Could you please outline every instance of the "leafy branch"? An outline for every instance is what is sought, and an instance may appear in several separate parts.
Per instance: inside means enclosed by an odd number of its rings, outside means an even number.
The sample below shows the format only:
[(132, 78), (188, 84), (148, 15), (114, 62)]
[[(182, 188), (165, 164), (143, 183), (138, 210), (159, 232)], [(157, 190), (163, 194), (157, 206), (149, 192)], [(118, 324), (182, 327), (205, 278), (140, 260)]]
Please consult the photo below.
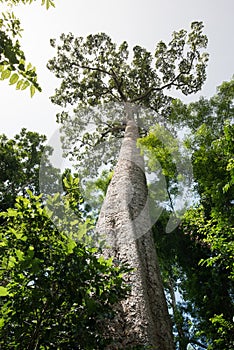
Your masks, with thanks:
[[(21, 37), (22, 28), (21, 28), (19, 19), (16, 18), (13, 12), (2, 13), (2, 18), (0, 18), (0, 80), (9, 80), (9, 85), (16, 85), (16, 90), (26, 90), (29, 86), (30, 90), (31, 97), (35, 94), (36, 90), (41, 91), (41, 88), (37, 81), (37, 77), (36, 70), (30, 63), (27, 64), (25, 60), (25, 55), (20, 46), (19, 40), (16, 39), (16, 37)], [(4, 3), (11, 7), (20, 4), (32, 4), (34, 0), (0, 0), (0, 3)], [(53, 7), (55, 6), (53, 0), (42, 0), (40, 5), (45, 5), (47, 9), (52, 6)]]
[[(1, 3), (5, 3), (9, 6), (14, 6), (20, 4), (20, 3), (25, 4), (31, 4), (35, 1), (38, 1), (36, 0), (0, 0)], [(41, 0), (41, 5), (43, 6), (45, 5), (48, 10), (51, 7), (55, 7), (54, 0)]]

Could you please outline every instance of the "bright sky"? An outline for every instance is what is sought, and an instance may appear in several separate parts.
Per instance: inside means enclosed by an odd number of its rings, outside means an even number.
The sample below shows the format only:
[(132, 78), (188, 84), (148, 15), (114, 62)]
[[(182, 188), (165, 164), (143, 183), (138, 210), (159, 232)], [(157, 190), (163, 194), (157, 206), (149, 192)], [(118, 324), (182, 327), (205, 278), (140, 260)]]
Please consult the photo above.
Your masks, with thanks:
[(1, 127), (0, 132), (12, 137), (24, 127), (31, 131), (35, 131), (51, 136), (57, 128), (55, 117), (58, 107), (52, 105), (49, 99), (58, 83), (51, 73), (46, 68), (47, 61), (54, 56), (55, 50), (50, 47), (49, 38), (58, 38), (61, 33), (71, 32), (78, 36), (85, 36), (92, 33), (105, 32), (109, 35), (118, 43), (125, 40), (132, 46), (137, 44), (153, 51), (158, 41), (162, 40), (168, 42), (171, 38), (171, 33), (176, 30), (185, 29), (189, 30), (191, 21), (203, 21), (205, 26), (204, 30), (209, 39), (208, 50), (210, 57), (207, 80), (200, 94), (208, 97), (214, 94), (217, 86), (226, 80), (230, 80), (234, 72), (233, 66), (234, 50), (234, 23), (233, 19), (234, 9), (234, 0), (195, 0), (120, 0), (116, 1), (110, 0), (55, 0), (56, 7), (46, 11), (45, 7), (40, 6), (41, 1), (35, 4), (25, 6), (21, 5), (14, 9), (15, 14), (20, 18), (24, 31), (22, 41), (22, 46), (26, 54), (27, 61), (36, 66), (40, 83), (43, 89), (43, 93), (38, 93), (31, 99), (28, 90), (22, 92), (16, 91), (13, 86), (8, 86), (8, 82), (0, 82), (0, 92), (1, 110), (0, 115)]

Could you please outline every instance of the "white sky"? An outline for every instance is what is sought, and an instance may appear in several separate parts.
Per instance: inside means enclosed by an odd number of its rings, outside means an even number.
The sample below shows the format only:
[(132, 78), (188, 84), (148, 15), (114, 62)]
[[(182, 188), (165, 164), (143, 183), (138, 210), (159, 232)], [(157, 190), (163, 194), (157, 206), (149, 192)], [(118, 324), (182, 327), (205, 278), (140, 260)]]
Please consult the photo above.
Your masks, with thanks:
[[(205, 32), (209, 39), (208, 51), (210, 56), (207, 81), (199, 95), (210, 97), (214, 94), (217, 86), (226, 80), (230, 80), (234, 72), (233, 66), (234, 56), (234, 22), (233, 18), (234, 10), (234, 0), (228, 0), (143, 0), (120, 0), (116, 1), (110, 0), (55, 0), (56, 8), (46, 11), (45, 7), (40, 6), (40, 0), (36, 4), (25, 6), (21, 5), (14, 9), (15, 14), (21, 19), (21, 23), (24, 30), (23, 37), (21, 41), (27, 60), (37, 67), (39, 81), (43, 89), (43, 93), (37, 93), (31, 100), (28, 89), (22, 92), (15, 90), (14, 86), (8, 86), (8, 82), (0, 82), (0, 119), (1, 123), (0, 133), (12, 137), (24, 127), (31, 131), (35, 131), (51, 136), (57, 128), (55, 120), (55, 114), (59, 109), (50, 102), (49, 98), (53, 93), (58, 82), (46, 68), (47, 61), (54, 56), (55, 50), (50, 48), (49, 39), (58, 37), (62, 33), (71, 32), (78, 36), (85, 36), (92, 33), (105, 32), (109, 35), (118, 43), (125, 40), (132, 46), (137, 44), (153, 51), (159, 40), (170, 41), (172, 31), (183, 29), (189, 30), (191, 21), (203, 21), (205, 25)], [(181, 94), (181, 98), (186, 99)]]

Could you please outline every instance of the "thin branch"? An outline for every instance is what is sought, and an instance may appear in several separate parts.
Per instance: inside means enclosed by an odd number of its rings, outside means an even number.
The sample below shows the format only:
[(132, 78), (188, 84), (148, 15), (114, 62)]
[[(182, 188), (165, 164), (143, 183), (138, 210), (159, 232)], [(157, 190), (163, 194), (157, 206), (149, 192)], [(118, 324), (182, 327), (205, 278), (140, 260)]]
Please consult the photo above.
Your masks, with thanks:
[(115, 100), (119, 102), (121, 102), (121, 100), (113, 93), (112, 89), (110, 89), (106, 86), (104, 86), (105, 91), (104, 91), (101, 93), (99, 93), (99, 97), (102, 97), (108, 94), (109, 93), (114, 99)]
[(80, 65), (74, 62), (72, 62), (72, 65), (77, 67), (81, 69), (86, 69), (99, 72), (108, 75), (113, 78), (114, 81), (118, 92), (121, 98), (121, 100), (116, 97), (111, 88), (108, 91), (116, 100), (120, 102), (122, 100), (126, 102), (128, 100), (121, 89), (122, 82), (123, 81), (119, 82), (116, 74), (112, 68), (111, 71), (109, 71), (99, 67), (93, 67), (84, 65)]
[(116, 132), (125, 131), (125, 126), (121, 126), (121, 125), (119, 126), (109, 126), (109, 129), (104, 132), (101, 133), (101, 137), (98, 141), (97, 143), (101, 143), (99, 142), (102, 141), (110, 132), (112, 135)]
[(167, 88), (169, 88), (174, 85), (175, 81), (184, 73), (181, 72), (170, 82), (160, 87), (150, 87), (146, 92), (141, 95), (137, 97), (132, 100), (131, 99), (131, 104), (132, 103), (143, 100), (144, 99), (149, 96), (152, 92), (157, 91), (161, 91)]
[(122, 79), (119, 83), (119, 79), (118, 81), (117, 76), (113, 69), (111, 69), (111, 70), (113, 74), (113, 76), (112, 76), (116, 85), (118, 91), (121, 97), (124, 102), (127, 102), (127, 97), (126, 97), (121, 89), (122, 83), (123, 83)]
[(99, 67), (92, 67), (84, 65), (80, 65), (75, 62), (72, 62), (71, 65), (81, 69), (86, 69), (94, 71), (98, 71), (98, 72), (106, 74), (110, 76), (112, 76), (112, 74), (108, 71)]
[(207, 349), (207, 346), (206, 346), (198, 341), (191, 339), (188, 341), (193, 344), (197, 345), (203, 348), (203, 349)]

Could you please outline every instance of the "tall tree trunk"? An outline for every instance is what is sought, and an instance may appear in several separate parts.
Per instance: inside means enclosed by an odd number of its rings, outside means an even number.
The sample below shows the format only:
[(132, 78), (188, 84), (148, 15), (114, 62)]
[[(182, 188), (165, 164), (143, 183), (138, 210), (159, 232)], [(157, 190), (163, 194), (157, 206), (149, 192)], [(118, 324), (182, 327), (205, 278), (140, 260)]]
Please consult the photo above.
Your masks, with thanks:
[(128, 118), (126, 129), (118, 161), (102, 207), (97, 225), (98, 232), (105, 235), (108, 248), (108, 255), (128, 263), (135, 270), (126, 278), (132, 288), (131, 295), (117, 307), (117, 315), (114, 321), (109, 324), (108, 331), (114, 339), (114, 344), (107, 349), (132, 349), (139, 345), (145, 348), (163, 350), (171, 350), (175, 348), (173, 340), (171, 323), (168, 311), (153, 239), (147, 203), (148, 193), (144, 168), (144, 161), (136, 145), (137, 138), (139, 137), (138, 128), (133, 118)]

